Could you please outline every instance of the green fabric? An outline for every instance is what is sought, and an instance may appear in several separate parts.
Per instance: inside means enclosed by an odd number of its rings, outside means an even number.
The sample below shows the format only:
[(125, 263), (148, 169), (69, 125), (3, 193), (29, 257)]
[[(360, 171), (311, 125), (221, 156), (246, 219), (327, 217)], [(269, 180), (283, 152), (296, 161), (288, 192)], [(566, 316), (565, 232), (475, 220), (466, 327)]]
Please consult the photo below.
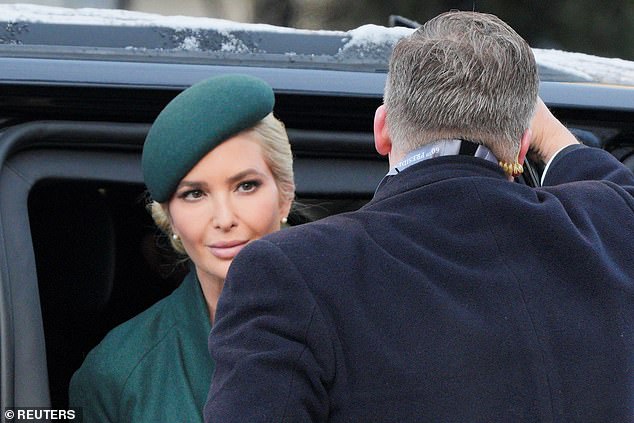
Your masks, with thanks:
[(244, 75), (224, 75), (207, 79), (188, 88), (173, 99), (158, 116), (147, 135), (142, 156), (142, 164), (145, 183), (153, 199), (159, 202), (165, 202), (171, 197), (181, 179), (195, 166), (197, 162), (216, 146), (243, 130), (253, 127), (256, 123), (272, 112), (274, 104), (274, 95), (270, 86), (260, 79)]
[(70, 406), (83, 408), (84, 423), (101, 422), (203, 422), (202, 412), (211, 381), (214, 366), (207, 349), (207, 339), (211, 327), (208, 310), (197, 278), (193, 270), (174, 292), (139, 315), (111, 331), (97, 347), (90, 352), (82, 366), (73, 376), (70, 386)]

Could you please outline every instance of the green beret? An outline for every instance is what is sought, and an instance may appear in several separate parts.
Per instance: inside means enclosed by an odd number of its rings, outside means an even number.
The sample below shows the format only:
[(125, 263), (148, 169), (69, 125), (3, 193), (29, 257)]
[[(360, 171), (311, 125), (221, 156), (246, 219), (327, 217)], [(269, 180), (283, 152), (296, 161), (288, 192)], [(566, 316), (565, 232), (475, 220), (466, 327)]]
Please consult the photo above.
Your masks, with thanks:
[(192, 86), (178, 95), (161, 111), (149, 131), (144, 144), (142, 158), (143, 179), (154, 201), (163, 202), (169, 200), (184, 176), (210, 151), (224, 141), (242, 131), (252, 127), (272, 111), (274, 104), (274, 95), (271, 87), (259, 78), (243, 75), (225, 75), (207, 79)]

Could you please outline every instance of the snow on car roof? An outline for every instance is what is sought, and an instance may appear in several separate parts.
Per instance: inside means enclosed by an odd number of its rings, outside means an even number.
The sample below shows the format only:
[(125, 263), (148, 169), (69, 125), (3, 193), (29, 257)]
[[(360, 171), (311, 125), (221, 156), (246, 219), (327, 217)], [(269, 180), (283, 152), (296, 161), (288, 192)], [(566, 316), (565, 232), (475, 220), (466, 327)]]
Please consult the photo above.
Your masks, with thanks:
[(579, 53), (550, 49), (533, 49), (537, 63), (564, 72), (578, 75), (579, 78), (586, 81), (593, 81), (607, 84), (626, 85), (634, 85), (634, 62), (616, 58), (608, 58)]
[[(265, 55), (273, 53), (284, 56), (291, 62), (306, 60), (316, 64), (329, 61), (339, 64), (372, 64), (377, 69), (385, 70), (390, 51), (397, 40), (413, 31), (409, 28), (366, 25), (347, 31), (315, 30), (298, 29), (264, 24), (240, 23), (221, 19), (180, 16), (165, 16), (157, 14), (113, 9), (80, 8), (76, 9), (26, 4), (0, 4), (0, 22), (6, 22), (4, 35), (0, 31), (0, 44), (11, 45), (37, 43), (29, 39), (36, 31), (23, 31), (17, 24), (71, 25), (130, 28), (160, 28), (171, 32), (169, 37), (162, 33), (156, 37), (162, 37), (161, 44), (155, 45), (144, 44), (149, 38), (138, 37), (138, 33), (131, 34), (127, 40), (129, 44), (124, 46), (127, 50), (150, 49), (199, 53), (212, 52), (227, 54), (252, 54)], [(615, 58), (608, 58), (558, 50), (533, 49), (539, 66), (541, 79), (571, 82), (593, 82), (605, 84), (634, 85), (634, 62)], [(73, 41), (65, 41), (71, 45), (77, 45), (85, 40), (81, 37)], [(213, 34), (219, 35), (222, 39), (213, 41)], [(171, 44), (165, 42), (171, 37)], [(39, 40), (43, 45), (47, 40)]]

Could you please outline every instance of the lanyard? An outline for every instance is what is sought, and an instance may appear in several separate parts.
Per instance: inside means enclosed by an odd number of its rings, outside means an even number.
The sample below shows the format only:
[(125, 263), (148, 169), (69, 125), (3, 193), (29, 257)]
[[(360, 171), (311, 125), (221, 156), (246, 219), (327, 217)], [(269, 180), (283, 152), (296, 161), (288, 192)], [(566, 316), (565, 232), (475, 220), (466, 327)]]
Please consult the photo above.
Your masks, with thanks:
[(453, 139), (449, 140), (441, 140), (433, 142), (408, 153), (404, 159), (397, 163), (395, 167), (389, 170), (386, 176), (396, 175), (405, 169), (413, 165), (422, 161), (442, 156), (453, 155), (469, 155), (487, 160), (497, 164), (498, 160), (495, 156), (486, 146), (458, 139)]

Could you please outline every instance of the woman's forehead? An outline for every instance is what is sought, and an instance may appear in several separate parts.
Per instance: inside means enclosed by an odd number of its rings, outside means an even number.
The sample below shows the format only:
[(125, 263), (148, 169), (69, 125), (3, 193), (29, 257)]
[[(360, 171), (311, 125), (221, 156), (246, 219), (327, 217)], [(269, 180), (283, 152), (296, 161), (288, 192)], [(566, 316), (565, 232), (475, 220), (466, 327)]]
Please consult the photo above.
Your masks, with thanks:
[(264, 176), (272, 176), (266, 161), (262, 147), (256, 136), (258, 135), (250, 132), (243, 132), (225, 141), (207, 153), (185, 176), (182, 180), (189, 180), (195, 177), (206, 177), (230, 178), (240, 173), (241, 174), (247, 173), (252, 174), (260, 173)]

